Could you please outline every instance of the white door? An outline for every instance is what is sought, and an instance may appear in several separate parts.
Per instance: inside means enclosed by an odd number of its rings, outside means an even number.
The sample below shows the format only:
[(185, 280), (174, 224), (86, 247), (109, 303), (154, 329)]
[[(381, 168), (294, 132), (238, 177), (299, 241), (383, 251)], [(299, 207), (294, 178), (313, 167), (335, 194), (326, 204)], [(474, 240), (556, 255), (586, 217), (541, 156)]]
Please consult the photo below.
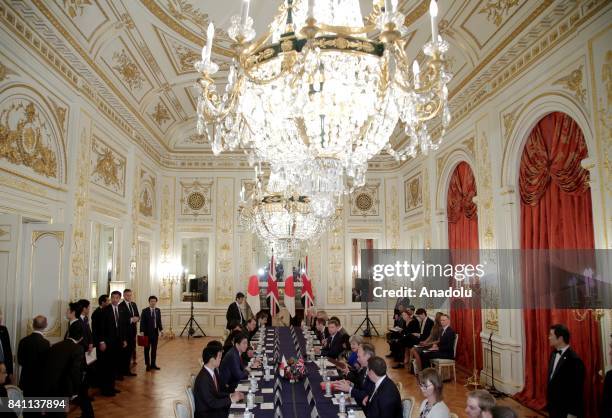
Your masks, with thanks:
[(22, 270), (21, 281), (21, 298), (22, 302), (20, 311), (21, 325), (21, 335), (27, 335), (31, 330), (31, 322), (33, 317), (37, 315), (43, 315), (47, 317), (48, 327), (45, 333), (48, 339), (53, 342), (62, 339), (68, 325), (65, 319), (65, 315), (69, 299), (69, 262), (71, 237), (69, 226), (58, 224), (25, 224), (23, 229)]
[(11, 340), (13, 351), (16, 345), (15, 341), (18, 327), (15, 318), (15, 311), (18, 305), (17, 300), (16, 285), (18, 252), (19, 246), (19, 237), (21, 230), (21, 223), (19, 215), (9, 214), (0, 214), (0, 309), (3, 315), (2, 323), (8, 328)]

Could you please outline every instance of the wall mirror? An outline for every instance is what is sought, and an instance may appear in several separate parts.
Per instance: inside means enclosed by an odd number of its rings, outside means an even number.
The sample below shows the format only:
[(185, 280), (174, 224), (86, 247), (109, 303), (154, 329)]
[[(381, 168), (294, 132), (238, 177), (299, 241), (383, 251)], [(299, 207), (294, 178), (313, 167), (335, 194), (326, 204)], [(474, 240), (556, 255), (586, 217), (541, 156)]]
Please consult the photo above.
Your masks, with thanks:
[(208, 302), (209, 288), (209, 266), (210, 258), (209, 237), (189, 237), (181, 239), (181, 261), (182, 265), (185, 270), (181, 282), (181, 301)]
[(110, 282), (115, 279), (115, 273), (116, 269), (115, 262), (116, 245), (115, 232), (114, 227), (94, 221), (91, 222), (91, 260), (90, 277), (91, 289), (90, 294), (92, 299), (96, 299), (103, 294), (110, 294)]

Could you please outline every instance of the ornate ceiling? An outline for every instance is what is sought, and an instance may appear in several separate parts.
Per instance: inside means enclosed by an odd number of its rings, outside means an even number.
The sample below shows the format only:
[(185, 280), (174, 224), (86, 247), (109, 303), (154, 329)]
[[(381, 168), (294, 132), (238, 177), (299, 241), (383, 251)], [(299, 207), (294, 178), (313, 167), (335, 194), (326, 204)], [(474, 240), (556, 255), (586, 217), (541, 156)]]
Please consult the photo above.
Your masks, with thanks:
[[(7, 1), (3, 7), (21, 17), (25, 23), (62, 56), (73, 69), (116, 113), (133, 131), (132, 135), (157, 161), (170, 166), (189, 166), (188, 162), (211, 154), (205, 138), (199, 137), (195, 130), (195, 97), (193, 85), (197, 75), (192, 66), (205, 42), (204, 33), (210, 19), (215, 23), (216, 33), (213, 51), (214, 60), (227, 70), (230, 41), (224, 30), (228, 27), (231, 15), (239, 13), (241, 0), (53, 0)], [(449, 59), (454, 78), (450, 86), (451, 103), (457, 120), (464, 115), (463, 107), (489, 92), (499, 73), (523, 51), (528, 50), (546, 31), (580, 7), (572, 0), (477, 0), (461, 1), (439, 0), (440, 14), (440, 31), (451, 44)], [(409, 27), (407, 53), (414, 58), (431, 34), (428, 11), (429, 0), (402, 0), (399, 7), (407, 15), (406, 22)], [(252, 0), (251, 15), (255, 21), (258, 34), (263, 33), (282, 0)], [(372, 0), (360, 0), (364, 17), (371, 11)], [(216, 74), (220, 84), (226, 77), (226, 70)], [(382, 158), (377, 161), (382, 168), (388, 159)], [(399, 129), (394, 141), (402, 141)]]

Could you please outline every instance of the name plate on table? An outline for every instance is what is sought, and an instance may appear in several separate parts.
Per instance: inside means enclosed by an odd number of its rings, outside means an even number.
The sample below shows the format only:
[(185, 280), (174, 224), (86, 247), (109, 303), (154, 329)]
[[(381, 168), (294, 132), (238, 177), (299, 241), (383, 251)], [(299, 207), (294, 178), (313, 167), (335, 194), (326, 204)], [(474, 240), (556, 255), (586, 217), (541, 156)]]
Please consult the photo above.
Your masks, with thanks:
[(263, 372), (261, 371), (251, 371), (250, 374), (252, 376), (258, 377), (263, 376)]
[(244, 409), (246, 408), (246, 404), (244, 403), (232, 403), (230, 407), (230, 409)]
[(261, 409), (264, 410), (272, 410), (274, 407), (273, 403), (269, 402), (270, 403), (262, 403), (260, 406)]
[(236, 388), (235, 390), (239, 392), (248, 392), (250, 388), (250, 385), (248, 384), (239, 384)]

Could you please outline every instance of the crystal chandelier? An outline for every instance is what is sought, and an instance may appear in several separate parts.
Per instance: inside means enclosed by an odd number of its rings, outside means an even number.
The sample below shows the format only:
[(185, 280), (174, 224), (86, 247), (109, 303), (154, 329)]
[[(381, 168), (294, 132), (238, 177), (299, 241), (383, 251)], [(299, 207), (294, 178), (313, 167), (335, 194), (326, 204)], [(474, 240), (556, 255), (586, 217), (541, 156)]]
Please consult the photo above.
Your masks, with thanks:
[[(210, 23), (201, 60), (194, 65), (200, 74), (197, 84), (199, 88), (197, 126), (199, 133), (207, 136), (215, 155), (225, 150), (243, 149), (252, 164), (264, 162), (271, 166), (272, 189), (285, 190), (291, 186), (312, 199), (312, 208), (319, 215), (332, 214), (338, 197), (364, 185), (368, 161), (383, 150), (400, 160), (415, 156), (419, 148), (423, 154), (438, 147), (428, 132), (428, 122), (441, 115), (443, 134), (450, 121), (447, 85), (451, 76), (446, 70), (444, 56), (449, 46), (437, 33), (437, 6), (435, 0), (430, 5), (432, 40), (424, 46), (425, 61), (419, 66), (416, 60), (411, 64), (405, 53), (405, 16), (397, 10), (397, 0), (374, 0), (373, 11), (364, 22), (358, 0), (288, 0), (284, 2), (266, 34), (256, 40), (252, 19), (248, 14), (250, 0), (243, 0), (241, 16), (233, 16), (229, 34), (235, 43), (225, 92), (218, 92), (212, 77), (219, 67), (210, 60), (214, 27)], [(406, 145), (394, 150), (389, 141), (398, 123), (402, 124), (407, 137)], [(208, 129), (214, 125), (214, 136)]]

